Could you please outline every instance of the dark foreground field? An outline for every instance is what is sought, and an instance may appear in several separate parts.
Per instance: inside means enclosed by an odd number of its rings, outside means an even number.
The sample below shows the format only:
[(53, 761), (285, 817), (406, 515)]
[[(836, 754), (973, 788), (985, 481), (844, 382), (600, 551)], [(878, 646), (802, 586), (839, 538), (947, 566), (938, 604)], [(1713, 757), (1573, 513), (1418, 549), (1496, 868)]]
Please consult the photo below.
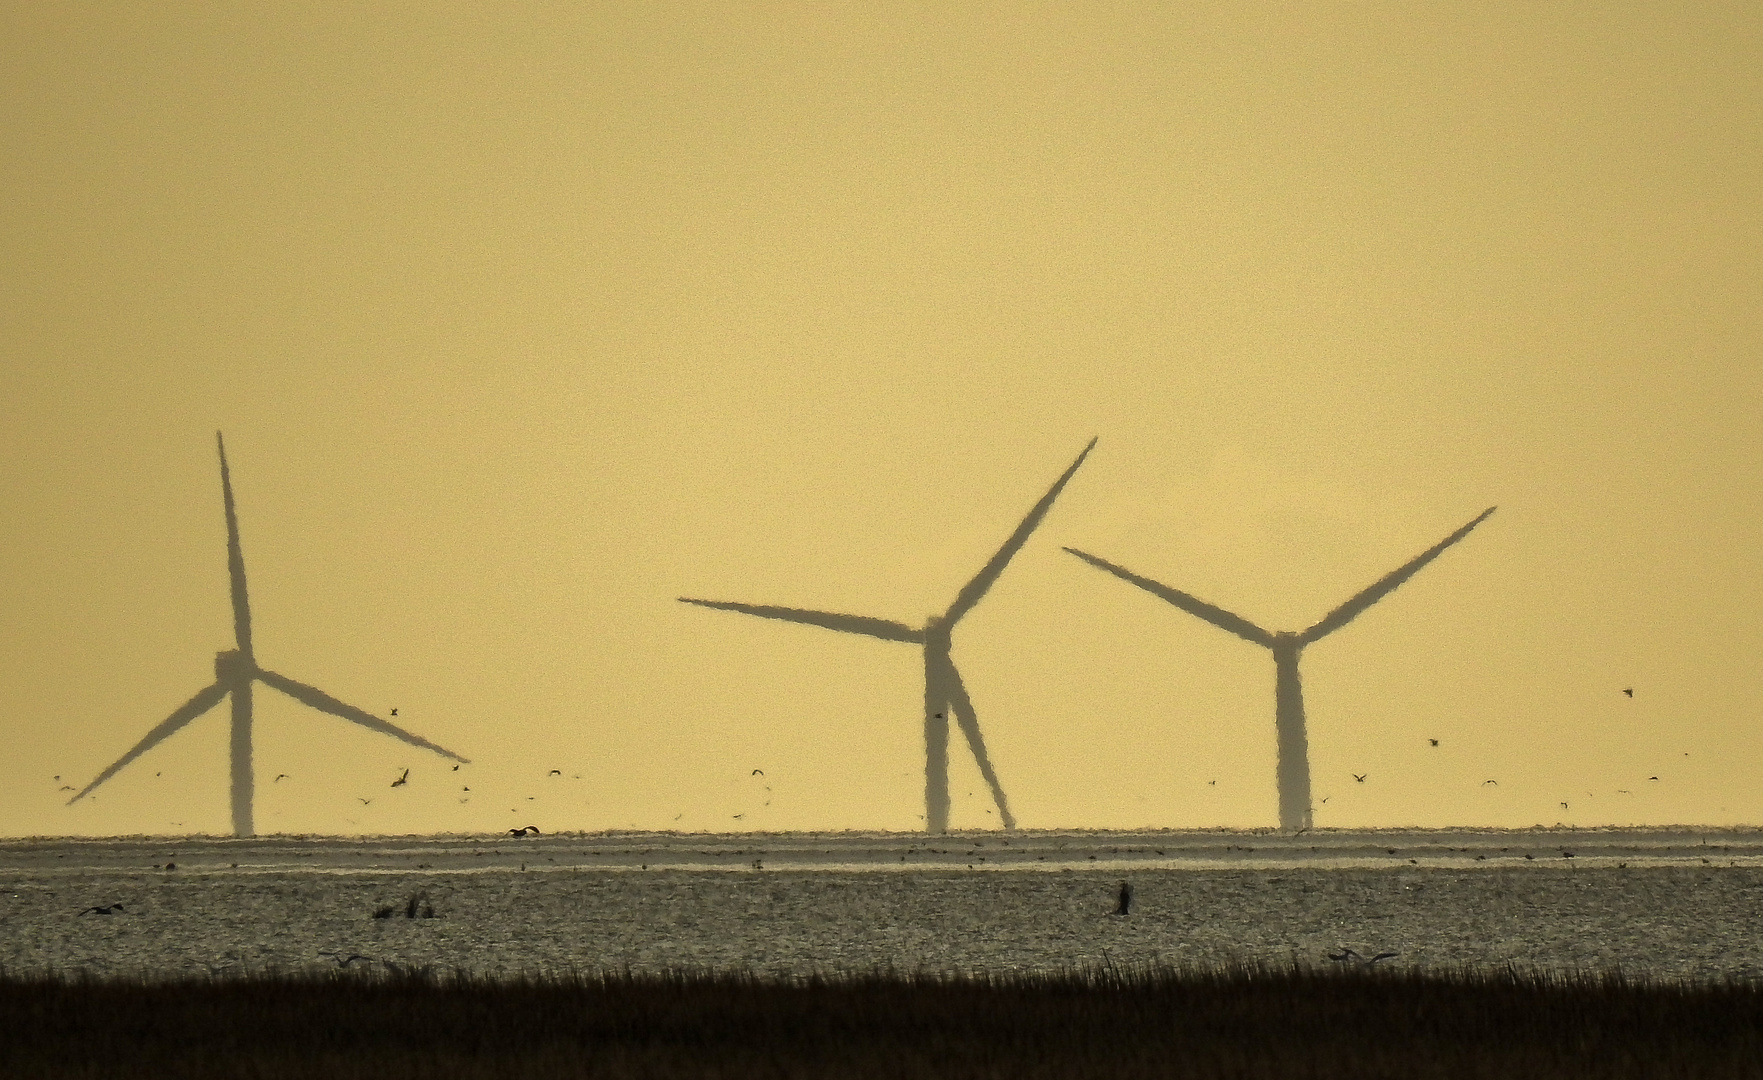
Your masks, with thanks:
[(268, 976), (144, 982), (0, 978), (0, 1077), (354, 1078), (645, 1077), (1035, 1078), (1098, 1077), (1368, 1078), (1763, 1077), (1763, 986), (1646, 986), (1615, 978), (1245, 969), (1211, 972), (1109, 970), (1062, 975), (991, 978), (884, 976), (792, 982), (733, 976), (618, 976), (489, 981), (464, 976), (400, 975)]

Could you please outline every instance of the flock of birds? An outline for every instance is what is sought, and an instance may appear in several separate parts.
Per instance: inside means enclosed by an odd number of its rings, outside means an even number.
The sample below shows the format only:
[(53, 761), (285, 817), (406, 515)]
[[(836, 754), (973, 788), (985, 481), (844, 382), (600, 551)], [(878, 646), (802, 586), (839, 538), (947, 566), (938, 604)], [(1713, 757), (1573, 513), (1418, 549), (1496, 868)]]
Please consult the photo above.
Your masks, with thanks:
[[(1355, 782), (1361, 784), (1365, 783), (1369, 774), (1349, 773)], [(1633, 686), (1621, 688), (1621, 693), (1631, 700), (1636, 695)], [(1489, 778), (1482, 781), (1481, 787), (1498, 787), (1498, 779)], [(1429, 747), (1437, 749), (1440, 745), (1440, 739), (1428, 737)], [(1632, 796), (1634, 792), (1630, 789), (1616, 789), (1616, 793)], [(1569, 801), (1560, 801), (1559, 806), (1565, 811), (1571, 807)], [(1656, 774), (1648, 777), (1648, 782), (1660, 782), (1660, 777)], [(1326, 804), (1332, 796), (1325, 796), (1319, 800), (1319, 804)], [(1209, 784), (1216, 785), (1216, 780), (1211, 780)], [(1587, 792), (1587, 796), (1592, 796), (1592, 792)], [(1683, 756), (1689, 756), (1687, 752)]]
[[(392, 780), (389, 786), (393, 789), (408, 785), (410, 779), (410, 768), (404, 768), (398, 777)], [(537, 826), (530, 825), (523, 828), (509, 829), (511, 836), (540, 835)], [(1350, 773), (1355, 783), (1365, 784), (1370, 773)], [(763, 806), (771, 806), (771, 788), (768, 782), (764, 787), (765, 799)], [(1489, 778), (1481, 781), (1481, 787), (1498, 787), (1498, 779)], [(460, 789), (467, 794), (458, 800), (461, 804), (469, 801), (471, 789), (467, 784)], [(1130, 902), (1130, 886), (1122, 886), (1128, 889), (1127, 898), (1122, 900), (1120, 914), (1126, 914), (1124, 909)], [(1623, 687), (1621, 693), (1631, 699), (1636, 695), (1633, 687)], [(1430, 748), (1440, 748), (1439, 738), (1429, 737), (1427, 741)], [(563, 777), (562, 770), (554, 768), (548, 771), (547, 777)], [(754, 768), (749, 775), (764, 779), (764, 769)], [(357, 801), (365, 806), (373, 803), (373, 798), (357, 796)], [(285, 779), (291, 779), (288, 773), (280, 773), (275, 776), (273, 782), (278, 783)], [(733, 820), (744, 820), (746, 813), (735, 813), (731, 815)], [(59, 791), (74, 791), (72, 785), (61, 784)], [(1648, 776), (1648, 782), (1660, 782), (1660, 777), (1656, 774)], [(1631, 789), (1616, 789), (1618, 794), (1633, 795)], [(1562, 801), (1558, 804), (1564, 811), (1570, 808), (1569, 801)], [(1327, 804), (1332, 796), (1324, 796), (1319, 800), (1319, 804)], [(1217, 779), (1207, 780), (1208, 786), (1217, 786)], [(571, 774), (571, 779), (582, 780), (581, 774)], [(62, 777), (55, 774), (52, 780), (60, 784)], [(396, 716), (399, 709), (392, 708), (389, 715)], [(461, 766), (455, 763), (451, 768), (456, 773)], [(536, 801), (536, 796), (526, 796), (527, 801)], [(683, 817), (683, 813), (674, 817), (675, 822)], [(510, 812), (515, 812), (515, 808), (511, 808)], [(1375, 963), (1374, 959), (1366, 963)], [(156, 771), (155, 776), (161, 775)]]

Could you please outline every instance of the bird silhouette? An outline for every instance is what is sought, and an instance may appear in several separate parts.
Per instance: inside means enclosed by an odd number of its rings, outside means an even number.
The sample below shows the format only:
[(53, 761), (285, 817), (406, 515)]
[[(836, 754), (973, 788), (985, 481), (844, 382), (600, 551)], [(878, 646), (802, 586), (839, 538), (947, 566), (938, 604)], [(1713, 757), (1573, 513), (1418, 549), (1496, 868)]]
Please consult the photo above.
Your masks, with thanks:
[(407, 767), (398, 779), (392, 782), (391, 787), (403, 786), (407, 783), (409, 770)]
[(557, 769), (552, 769), (547, 775), (554, 776), (562, 776), (561, 771)]
[(398, 708), (394, 708), (390, 710), (390, 715), (394, 716), (398, 715)]
[(114, 904), (106, 906), (98, 906), (90, 907), (79, 913), (81, 917), (88, 914), (107, 915), (124, 912), (123, 905), (119, 902)]
[(1364, 783), (1368, 774), (1352, 774), (1356, 782), (1360, 783)]
[(364, 805), (368, 805), (372, 803), (372, 798), (357, 797), (359, 802), (360, 802)]
[(1631, 687), (1625, 687), (1622, 692), (1631, 699), (1634, 695), (1634, 689)]
[(1117, 897), (1117, 903), (1114, 915), (1125, 917), (1129, 915), (1133, 897), (1133, 888), (1129, 881), (1122, 881), (1119, 886)]
[(1482, 782), (1482, 786), (1498, 786), (1497, 780), (1493, 779), (1487, 779)]
[(1329, 954), (1328, 959), (1337, 963), (1353, 963), (1362, 966), (1370, 966), (1384, 960), (1396, 957), (1400, 954), (1393, 952), (1381, 952), (1369, 958), (1363, 957), (1350, 948), (1344, 948), (1337, 954)]
[(1660, 779), (1657, 775), (1649, 776), (1649, 781), (1657, 781)]
[(289, 774), (279, 774), (274, 778), (274, 782), (280, 782), (278, 781), (285, 778), (289, 778)]
[(762, 769), (755, 768), (750, 775), (757, 776), (763, 776), (765, 775)]
[(1437, 747), (1439, 744), (1439, 740), (1435, 738), (1429, 738), (1429, 744), (1433, 747)]
[(373, 958), (357, 953), (352, 953), (345, 956), (341, 953), (328, 951), (320, 951), (319, 956), (333, 960), (338, 967), (347, 967), (357, 960), (369, 963), (375, 962)]

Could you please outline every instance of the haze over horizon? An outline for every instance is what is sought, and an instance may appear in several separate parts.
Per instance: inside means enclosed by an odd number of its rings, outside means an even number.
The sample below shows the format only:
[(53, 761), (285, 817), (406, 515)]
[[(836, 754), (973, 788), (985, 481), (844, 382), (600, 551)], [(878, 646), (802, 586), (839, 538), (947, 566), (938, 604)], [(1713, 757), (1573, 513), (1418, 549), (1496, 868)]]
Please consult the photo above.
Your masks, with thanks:
[[(229, 832), (227, 709), (202, 716), (70, 807), (64, 803), (191, 696), (234, 640), (215, 431), (224, 430), (260, 660), (470, 759), (463, 767), (264, 692), (255, 700), (256, 828), (263, 834), (613, 829), (917, 829), (924, 811), (923, 650), (681, 605), (682, 596), (858, 614), (919, 626), (945, 608), (1092, 435), (1097, 447), (951, 641), (999, 780), (1023, 828), (1275, 825), (1274, 665), (1251, 646), (1064, 553), (1077, 547), (1268, 627), (1305, 628), (1490, 505), (1500, 511), (1393, 593), (1303, 654), (1303, 698), (1317, 827), (1763, 823), (1763, 13), (1753, 5), (1317, 5), (1257, 13), (1233, 4), (943, 7), (389, 4), (365, 10), (213, 3), (160, 10), (10, 6), (0, 21), (0, 649), (0, 836)], [(993, 827), (992, 796), (969, 755), (950, 753), (951, 826)]]

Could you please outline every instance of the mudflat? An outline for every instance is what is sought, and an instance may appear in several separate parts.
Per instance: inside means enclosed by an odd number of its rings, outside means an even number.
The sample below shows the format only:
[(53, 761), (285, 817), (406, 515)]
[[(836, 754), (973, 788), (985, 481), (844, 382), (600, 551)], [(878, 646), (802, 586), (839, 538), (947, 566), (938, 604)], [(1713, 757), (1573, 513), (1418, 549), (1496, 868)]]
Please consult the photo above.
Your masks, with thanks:
[[(713, 971), (785, 976), (921, 971), (1008, 974), (1118, 965), (1196, 967), (1254, 963), (1331, 968), (1389, 952), (1379, 969), (1601, 972), (1707, 982), (1763, 976), (1763, 832), (1731, 829), (1506, 830), (1225, 831), (746, 834), (633, 833), (532, 836), (35, 839), (0, 842), (0, 966), (14, 975), (56, 971), (118, 977), (350, 970), (467, 972), (496, 978), (531, 973)], [(1116, 915), (1120, 882), (1133, 886), (1130, 914)]]

